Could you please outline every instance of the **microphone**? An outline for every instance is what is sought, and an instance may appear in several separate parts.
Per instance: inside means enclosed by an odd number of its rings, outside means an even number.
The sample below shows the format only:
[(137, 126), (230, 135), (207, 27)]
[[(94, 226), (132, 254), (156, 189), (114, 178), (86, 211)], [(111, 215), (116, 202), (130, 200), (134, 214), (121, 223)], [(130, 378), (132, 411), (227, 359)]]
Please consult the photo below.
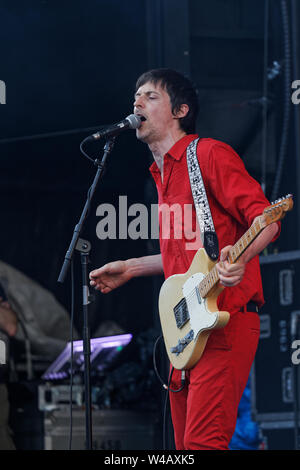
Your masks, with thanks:
[(105, 129), (99, 131), (86, 138), (85, 141), (93, 141), (98, 140), (105, 137), (115, 136), (124, 131), (128, 129), (136, 129), (140, 127), (142, 120), (140, 116), (133, 114), (131, 114), (117, 124), (113, 124)]

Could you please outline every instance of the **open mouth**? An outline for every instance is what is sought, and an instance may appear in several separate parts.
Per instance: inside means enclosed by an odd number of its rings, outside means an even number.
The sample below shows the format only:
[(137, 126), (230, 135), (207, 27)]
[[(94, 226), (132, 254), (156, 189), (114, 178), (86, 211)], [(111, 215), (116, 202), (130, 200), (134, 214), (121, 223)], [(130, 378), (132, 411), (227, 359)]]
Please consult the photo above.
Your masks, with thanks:
[(142, 122), (147, 120), (146, 117), (140, 114), (137, 114), (140, 118)]

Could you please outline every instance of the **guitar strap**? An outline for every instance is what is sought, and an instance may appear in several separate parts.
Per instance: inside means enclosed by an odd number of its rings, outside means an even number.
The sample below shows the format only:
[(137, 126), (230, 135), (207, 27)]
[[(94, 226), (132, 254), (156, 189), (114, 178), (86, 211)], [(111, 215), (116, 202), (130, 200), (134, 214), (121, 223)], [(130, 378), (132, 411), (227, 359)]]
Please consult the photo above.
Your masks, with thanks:
[(201, 239), (205, 250), (208, 256), (214, 261), (218, 260), (219, 254), (219, 247), (217, 235), (215, 231), (214, 225), (202, 176), (198, 160), (196, 151), (199, 140), (199, 137), (189, 144), (186, 151), (187, 159), (187, 163), (191, 188), (198, 221), (200, 229)]

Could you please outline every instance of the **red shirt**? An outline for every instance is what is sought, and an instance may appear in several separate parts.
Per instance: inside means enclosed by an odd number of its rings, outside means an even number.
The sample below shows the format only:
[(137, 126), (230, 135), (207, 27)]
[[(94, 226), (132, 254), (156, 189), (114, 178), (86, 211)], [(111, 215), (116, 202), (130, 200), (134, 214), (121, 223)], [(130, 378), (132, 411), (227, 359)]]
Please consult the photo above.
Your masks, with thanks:
[[(197, 154), (213, 220), (219, 243), (220, 250), (227, 245), (233, 245), (246, 231), (252, 223), (255, 217), (262, 214), (264, 208), (270, 205), (257, 181), (252, 178), (246, 170), (243, 162), (230, 146), (222, 142), (207, 138), (201, 138), (197, 147)], [(163, 182), (156, 161), (151, 165), (150, 170), (156, 183), (158, 193), (160, 238), (160, 246), (165, 277), (187, 271), (197, 250), (203, 245), (198, 237), (191, 238), (191, 229), (194, 233), (198, 226), (189, 179), (186, 157), (186, 149), (190, 142), (198, 137), (197, 135), (186, 135), (173, 146), (164, 157)], [(261, 306), (264, 302), (258, 255), (247, 263), (243, 279), (237, 286), (225, 288), (218, 298), (218, 308), (232, 312), (238, 310), (252, 300)], [(162, 209), (164, 204), (178, 210), (171, 212), (169, 227), (165, 228), (165, 213)], [(190, 211), (185, 211), (186, 217), (186, 223), (184, 224), (183, 208), (185, 204)]]

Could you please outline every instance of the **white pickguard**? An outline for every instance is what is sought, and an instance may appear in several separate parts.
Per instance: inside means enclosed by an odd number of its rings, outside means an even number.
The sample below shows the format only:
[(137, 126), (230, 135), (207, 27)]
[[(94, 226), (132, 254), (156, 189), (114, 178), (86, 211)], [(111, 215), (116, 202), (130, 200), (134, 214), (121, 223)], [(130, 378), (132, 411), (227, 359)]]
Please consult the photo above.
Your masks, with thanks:
[(198, 334), (203, 330), (212, 328), (216, 323), (218, 319), (219, 312), (210, 312), (207, 308), (207, 302), (205, 298), (204, 299), (196, 293), (196, 288), (205, 276), (204, 274), (200, 273), (196, 273), (188, 278), (188, 279), (184, 284), (182, 288), (183, 292), (183, 296), (185, 297), (188, 309), (190, 320), (191, 329), (194, 331), (194, 341)]

